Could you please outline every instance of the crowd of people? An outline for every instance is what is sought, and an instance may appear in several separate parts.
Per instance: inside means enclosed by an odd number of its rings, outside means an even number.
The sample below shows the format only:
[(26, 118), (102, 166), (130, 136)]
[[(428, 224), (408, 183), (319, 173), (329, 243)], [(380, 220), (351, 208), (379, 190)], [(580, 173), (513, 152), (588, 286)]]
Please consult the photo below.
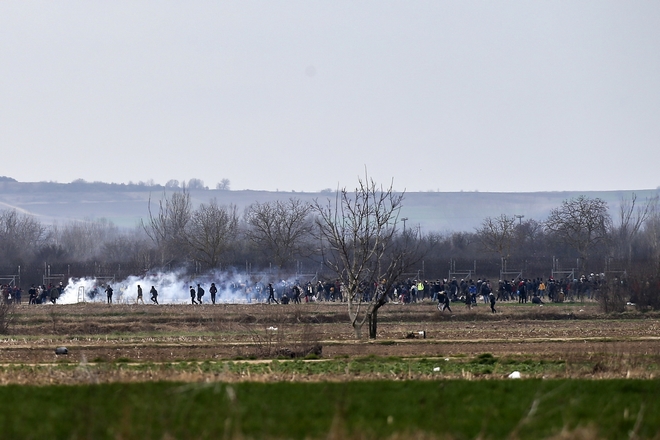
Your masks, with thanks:
[[(64, 288), (63, 283), (60, 282), (57, 286), (51, 283), (48, 286), (44, 285), (35, 286), (33, 283), (28, 290), (28, 304), (41, 304), (50, 303), (55, 304), (59, 298)], [(7, 304), (13, 303), (18, 304), (22, 304), (23, 300), (23, 291), (21, 286), (5, 284), (0, 287), (3, 302)]]
[[(400, 282), (387, 292), (379, 283), (363, 283), (359, 285), (356, 293), (362, 301), (368, 302), (380, 295), (387, 302), (395, 302), (401, 304), (417, 303), (426, 300), (437, 302), (439, 311), (451, 310), (451, 303), (464, 303), (467, 309), (474, 307), (479, 302), (490, 305), (492, 312), (496, 313), (495, 304), (501, 301), (515, 301), (522, 303), (542, 304), (546, 301), (558, 302), (588, 299), (593, 299), (604, 280), (604, 275), (590, 275), (575, 279), (562, 279), (556, 280), (551, 277), (545, 281), (544, 278), (500, 280), (495, 287), (489, 279), (439, 279), (434, 281), (410, 279)], [(243, 282), (219, 283), (211, 282), (208, 288), (211, 304), (216, 304), (219, 292), (230, 292), (233, 298), (242, 298), (241, 302), (257, 302), (273, 304), (296, 304), (322, 301), (331, 302), (343, 302), (347, 300), (347, 294), (345, 286), (337, 280), (306, 282), (282, 280), (278, 282), (257, 282), (252, 284)], [(32, 285), (28, 291), (28, 304), (56, 303), (64, 289), (63, 282), (58, 285), (38, 286)], [(21, 287), (4, 284), (1, 288), (4, 303), (22, 303), (23, 293)], [(202, 282), (188, 285), (191, 304), (203, 304), (206, 291)], [(108, 304), (113, 304), (114, 288), (108, 284), (103, 286)], [(149, 291), (151, 303), (158, 304), (158, 291), (153, 284)], [(144, 303), (142, 287), (138, 284), (134, 303)]]

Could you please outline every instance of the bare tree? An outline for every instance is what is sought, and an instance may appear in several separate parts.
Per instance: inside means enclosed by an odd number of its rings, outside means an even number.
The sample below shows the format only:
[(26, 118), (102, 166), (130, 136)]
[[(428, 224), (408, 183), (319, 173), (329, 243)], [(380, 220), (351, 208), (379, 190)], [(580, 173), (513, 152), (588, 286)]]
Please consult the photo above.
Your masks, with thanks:
[(619, 208), (618, 225), (615, 230), (616, 243), (620, 254), (630, 264), (632, 257), (633, 242), (641, 228), (655, 210), (658, 203), (658, 196), (648, 199), (641, 206), (637, 202), (637, 195), (633, 192), (630, 199), (624, 198), (621, 199)]
[(166, 188), (178, 189), (180, 187), (180, 183), (178, 180), (174, 179), (171, 179), (167, 181), (165, 185)]
[(216, 189), (219, 190), (229, 191), (230, 189), (231, 184), (229, 179), (225, 178), (224, 178), (216, 185)]
[[(355, 191), (349, 192), (345, 188), (337, 192), (334, 202), (328, 199), (327, 204), (320, 204), (317, 199), (313, 205), (322, 242), (326, 254), (324, 259), (327, 265), (337, 276), (345, 290), (350, 320), (357, 338), (361, 338), (361, 329), (365, 322), (369, 322), (369, 338), (376, 338), (378, 310), (387, 302), (387, 298), (406, 271), (419, 260), (416, 244), (420, 241), (414, 240), (419, 232), (415, 227), (405, 234), (398, 234), (399, 216), (404, 195), (395, 193), (391, 187), (384, 189), (365, 177), (365, 181), (360, 178)], [(372, 296), (365, 296), (363, 290), (378, 286)]]
[(291, 262), (295, 256), (304, 254), (304, 250), (311, 236), (313, 225), (310, 215), (313, 206), (298, 199), (292, 199), (285, 202), (277, 201), (262, 203), (255, 203), (246, 208), (244, 218), (247, 225), (246, 236), (254, 245), (265, 253), (280, 267), (284, 267)]
[(510, 217), (504, 214), (497, 218), (488, 217), (483, 220), (481, 227), (476, 229), (477, 235), (483, 247), (490, 252), (497, 253), (503, 259), (507, 259), (511, 253), (511, 247), (514, 236), (515, 228), (515, 217)]
[(560, 207), (553, 209), (545, 223), (547, 230), (554, 234), (560, 241), (576, 250), (581, 258), (581, 265), (580, 269), (584, 270), (591, 250), (596, 245), (607, 241), (612, 222), (607, 210), (607, 203), (599, 198), (592, 199), (584, 196), (563, 201)]
[(136, 267), (149, 268), (153, 249), (150, 241), (142, 228), (137, 229), (130, 231), (124, 231), (118, 235), (103, 243), (101, 252), (106, 261), (128, 263)]
[(202, 262), (212, 268), (218, 267), (221, 262), (221, 258), (230, 250), (238, 231), (238, 219), (237, 210), (234, 205), (226, 206), (219, 206), (214, 198), (209, 204), (201, 204), (198, 209), (194, 212), (186, 230), (187, 242), (195, 260)]
[(650, 256), (655, 264), (658, 265), (660, 271), (660, 204), (654, 204), (647, 220), (645, 223), (643, 233), (650, 251)]
[(0, 262), (5, 263), (17, 263), (28, 260), (36, 251), (40, 247), (46, 243), (48, 236), (48, 230), (40, 222), (29, 215), (25, 214), (20, 214), (15, 210), (0, 210), (0, 250)]
[(200, 179), (196, 178), (191, 178), (188, 182), (188, 189), (191, 190), (202, 190), (207, 189), (204, 184), (204, 181)]
[(116, 238), (119, 234), (119, 230), (112, 222), (104, 218), (103, 219), (93, 220), (89, 219), (81, 221), (73, 221), (68, 223), (63, 226), (53, 225), (53, 243), (62, 247), (70, 258), (75, 261), (87, 261), (101, 256), (104, 243)]
[(513, 255), (517, 254), (521, 256), (530, 257), (538, 256), (545, 243), (544, 238), (544, 233), (545, 235), (543, 224), (533, 219), (528, 219), (515, 226), (515, 238), (513, 244)]
[(151, 197), (148, 205), (149, 217), (148, 222), (141, 221), (141, 225), (148, 236), (156, 245), (161, 257), (161, 265), (169, 263), (176, 259), (180, 259), (186, 256), (187, 252), (187, 244), (186, 229), (191, 219), (192, 211), (192, 206), (189, 193), (185, 191), (181, 193), (173, 193), (171, 197), (164, 196), (159, 202), (158, 211), (154, 213), (151, 206)]

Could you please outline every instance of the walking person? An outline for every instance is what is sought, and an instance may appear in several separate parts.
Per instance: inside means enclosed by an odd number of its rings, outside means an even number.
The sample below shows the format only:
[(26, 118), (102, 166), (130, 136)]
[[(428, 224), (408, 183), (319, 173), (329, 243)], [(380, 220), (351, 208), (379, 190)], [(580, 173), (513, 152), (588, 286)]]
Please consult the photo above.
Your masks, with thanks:
[(52, 304), (56, 304), (57, 299), (59, 299), (60, 295), (64, 288), (62, 283), (60, 282), (58, 286), (56, 287), (52, 287), (49, 292), (50, 296), (50, 299)]
[(143, 297), (143, 291), (140, 285), (137, 285), (137, 293), (136, 304), (139, 304), (137, 303), (142, 302), (142, 304), (144, 304)]
[(268, 304), (272, 303), (270, 302), (272, 301), (278, 304), (280, 304), (279, 303), (275, 297), (274, 294), (274, 290), (271, 282), (268, 285), (268, 289), (269, 295), (267, 301)]
[(205, 291), (201, 286), (201, 284), (197, 284), (197, 300), (199, 304), (202, 304), (202, 297), (204, 296), (205, 292)]
[(452, 311), (450, 307), (450, 300), (448, 292), (446, 290), (440, 292), (437, 297), (438, 299), (438, 304), (437, 308), (442, 312), (447, 309), (451, 313), (453, 312)]
[(494, 294), (491, 289), (491, 291), (488, 295), (490, 302), (490, 306), (492, 314), (497, 312), (495, 308), (496, 300), (496, 298)]
[(210, 289), (209, 290), (211, 294), (212, 305), (213, 304), (215, 304), (216, 300), (217, 286), (216, 288), (215, 283), (211, 283)]
[(107, 302), (108, 304), (112, 304), (113, 290), (110, 284), (108, 284), (105, 290), (105, 291), (107, 295)]
[(196, 292), (192, 285), (191, 287), (190, 285), (190, 292), (191, 300), (191, 304), (197, 304), (196, 299), (195, 301), (196, 293)]
[(472, 306), (472, 301), (470, 293), (469, 292), (465, 294), (465, 299), (464, 301), (467, 309), (470, 310)]
[(153, 287), (153, 284), (150, 290), (151, 297), (151, 301), (157, 305), (159, 304), (157, 299), (158, 295), (158, 293), (154, 285)]

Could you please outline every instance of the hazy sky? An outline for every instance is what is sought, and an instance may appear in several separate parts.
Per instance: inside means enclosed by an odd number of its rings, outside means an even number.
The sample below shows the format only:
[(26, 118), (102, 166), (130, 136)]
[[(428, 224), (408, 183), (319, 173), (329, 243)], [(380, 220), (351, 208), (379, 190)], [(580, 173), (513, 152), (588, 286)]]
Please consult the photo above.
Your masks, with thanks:
[(152, 1), (107, 1), (2, 1), (0, 7), (0, 174), (22, 181), (87, 181), (126, 182), (201, 179), (210, 187), (227, 177), (233, 189), (314, 191), (354, 185), (366, 167), (373, 179), (410, 191), (531, 191), (645, 189), (660, 186), (660, 1), (337, 1)]

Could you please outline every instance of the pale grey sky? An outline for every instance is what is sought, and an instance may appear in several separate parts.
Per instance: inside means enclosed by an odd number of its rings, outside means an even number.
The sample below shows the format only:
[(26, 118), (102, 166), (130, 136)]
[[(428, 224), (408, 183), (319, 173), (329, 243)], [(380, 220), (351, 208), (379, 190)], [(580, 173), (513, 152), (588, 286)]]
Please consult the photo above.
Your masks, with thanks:
[(223, 178), (231, 179), (233, 189), (316, 191), (329, 187), (353, 186), (366, 167), (373, 179), (410, 191), (536, 191), (642, 189), (660, 186), (660, 2), (656, 1), (308, 1), (158, 1), (2, 1), (0, 7), (0, 174), (22, 181), (54, 180), (65, 183), (77, 179), (117, 182), (201, 178), (212, 188)]

